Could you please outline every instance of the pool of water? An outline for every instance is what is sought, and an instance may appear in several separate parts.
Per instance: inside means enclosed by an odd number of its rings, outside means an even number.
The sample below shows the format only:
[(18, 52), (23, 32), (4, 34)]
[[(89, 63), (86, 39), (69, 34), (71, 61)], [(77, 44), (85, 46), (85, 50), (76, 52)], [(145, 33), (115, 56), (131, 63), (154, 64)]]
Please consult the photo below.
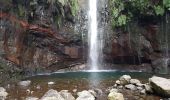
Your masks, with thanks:
[[(148, 78), (149, 78), (154, 75), (149, 73), (135, 72), (128, 72), (108, 71), (100, 71), (94, 72), (88, 71), (86, 72), (69, 72), (61, 73), (63, 72), (57, 73), (45, 74), (37, 75), (30, 77), (28, 77), (24, 80), (30, 80), (33, 82), (32, 83), (29, 87), (25, 88), (20, 87), (16, 85), (10, 85), (10, 86), (7, 90), (9, 94), (8, 99), (9, 100), (23, 100), (27, 97), (30, 96), (34, 96), (39, 98), (43, 96), (45, 92), (46, 92), (50, 89), (54, 89), (58, 91), (63, 90), (69, 90), (76, 98), (76, 93), (73, 92), (73, 90), (77, 90), (77, 92), (84, 90), (95, 89), (99, 89), (103, 91), (102, 95), (101, 95), (96, 99), (99, 100), (107, 100), (107, 94), (106, 89), (114, 85), (116, 80), (119, 79), (120, 76), (125, 75), (131, 75), (132, 78), (136, 78), (140, 80), (143, 84), (144, 83), (148, 82)], [(122, 92), (128, 100), (139, 100), (137, 99), (142, 98), (145, 100), (160, 100), (161, 97), (157, 96), (150, 95), (144, 96), (141, 97), (131, 91), (132, 92), (126, 91), (122, 91)], [(169, 77), (170, 75), (158, 75), (156, 76)], [(54, 82), (54, 84), (52, 85), (48, 85), (48, 82)]]

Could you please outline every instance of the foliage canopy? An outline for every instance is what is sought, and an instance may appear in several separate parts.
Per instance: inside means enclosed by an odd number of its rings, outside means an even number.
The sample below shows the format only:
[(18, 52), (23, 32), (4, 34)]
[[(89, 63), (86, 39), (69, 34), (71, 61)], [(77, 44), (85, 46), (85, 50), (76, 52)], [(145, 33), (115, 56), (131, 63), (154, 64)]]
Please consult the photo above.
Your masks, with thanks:
[(136, 19), (140, 16), (164, 16), (164, 14), (169, 11), (170, 11), (170, 0), (109, 0), (110, 7), (110, 11), (112, 23), (113, 28), (118, 27), (124, 26), (129, 22)]

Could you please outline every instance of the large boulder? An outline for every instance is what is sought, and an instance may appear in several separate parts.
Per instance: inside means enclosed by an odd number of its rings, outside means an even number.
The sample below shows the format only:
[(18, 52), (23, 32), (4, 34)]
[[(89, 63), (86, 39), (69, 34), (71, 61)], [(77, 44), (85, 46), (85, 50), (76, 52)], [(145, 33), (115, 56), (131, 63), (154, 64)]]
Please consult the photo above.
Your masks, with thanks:
[(119, 93), (112, 91), (114, 92), (110, 92), (108, 96), (108, 100), (124, 100), (123, 94)]
[(95, 98), (89, 91), (85, 90), (81, 92), (79, 92), (77, 93), (78, 97), (76, 100), (95, 100)]
[(153, 77), (149, 79), (149, 83), (153, 89), (154, 92), (162, 96), (170, 97), (170, 80), (169, 80), (165, 78), (154, 76)]
[(125, 75), (121, 76), (119, 80), (120, 80), (120, 84), (122, 85), (126, 85), (130, 83), (131, 77), (130, 75)]
[(60, 94), (58, 91), (51, 89), (49, 91), (45, 93), (45, 95), (39, 100), (65, 100)]

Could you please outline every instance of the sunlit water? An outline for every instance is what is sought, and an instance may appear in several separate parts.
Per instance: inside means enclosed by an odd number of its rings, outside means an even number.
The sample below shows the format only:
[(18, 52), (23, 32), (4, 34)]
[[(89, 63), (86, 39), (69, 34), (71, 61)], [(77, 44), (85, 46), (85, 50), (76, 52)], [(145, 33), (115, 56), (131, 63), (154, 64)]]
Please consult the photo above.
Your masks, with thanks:
[(97, 0), (89, 0), (89, 18), (88, 23), (89, 21), (89, 27), (88, 32), (89, 30), (88, 34), (89, 48), (89, 65), (91, 68), (89, 69), (93, 70), (97, 70), (99, 68), (97, 68), (99, 65), (98, 58), (99, 60), (99, 51), (98, 42), (99, 44), (98, 39), (98, 30), (97, 26), (98, 28), (97, 15)]

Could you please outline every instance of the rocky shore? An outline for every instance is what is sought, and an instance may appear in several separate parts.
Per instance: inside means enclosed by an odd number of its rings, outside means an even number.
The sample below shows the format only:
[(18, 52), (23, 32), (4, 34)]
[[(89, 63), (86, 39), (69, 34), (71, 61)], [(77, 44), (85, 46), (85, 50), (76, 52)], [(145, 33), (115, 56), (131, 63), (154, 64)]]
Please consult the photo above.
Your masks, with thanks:
[[(35, 91), (28, 88), (32, 83), (33, 82), (29, 80), (23, 81), (18, 82), (17, 84), (19, 87), (20, 88), (24, 88), (27, 94), (29, 94), (28, 96), (23, 98), (23, 100), (104, 100), (100, 98), (104, 93), (106, 95), (105, 100), (130, 100), (129, 97), (134, 100), (155, 100), (154, 98), (145, 98), (145, 96), (150, 95), (159, 97), (156, 100), (160, 100), (169, 99), (170, 97), (170, 79), (165, 78), (156, 76), (152, 76), (152, 77), (148, 79), (148, 83), (144, 83), (137, 79), (133, 79), (130, 75), (124, 75), (119, 78), (119, 79), (115, 81), (113, 86), (109, 87), (104, 90), (96, 88), (79, 91), (76, 89), (71, 90), (73, 91), (65, 90), (61, 90), (59, 91), (55, 89), (52, 89), (52, 88), (46, 91), (42, 96), (36, 96), (31, 94), (36, 94)], [(6, 87), (0, 87), (0, 100), (8, 100), (8, 98), (12, 95), (4, 88), (9, 88), (10, 86)], [(57, 83), (53, 82), (48, 82), (48, 85), (51, 86)], [(37, 86), (36, 89), (40, 89), (44, 87)], [(131, 94), (131, 98), (130, 96)]]

